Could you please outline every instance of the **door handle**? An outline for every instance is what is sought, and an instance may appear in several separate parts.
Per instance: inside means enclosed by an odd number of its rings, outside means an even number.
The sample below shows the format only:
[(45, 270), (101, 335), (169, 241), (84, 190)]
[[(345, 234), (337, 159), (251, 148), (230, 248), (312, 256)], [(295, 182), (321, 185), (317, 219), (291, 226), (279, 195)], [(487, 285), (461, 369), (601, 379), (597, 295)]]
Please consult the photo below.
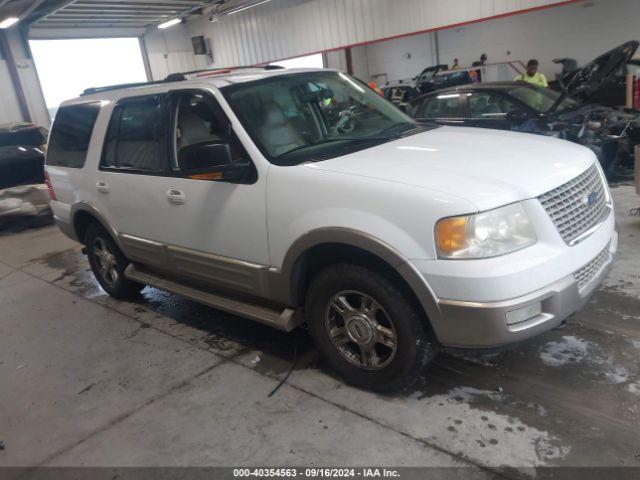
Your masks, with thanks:
[(186, 201), (186, 196), (183, 191), (176, 189), (171, 189), (167, 191), (167, 199), (172, 203), (178, 205), (182, 205), (187, 202)]
[(99, 192), (104, 193), (109, 193), (109, 188), (107, 183), (102, 181), (97, 181), (96, 184), (96, 188)]

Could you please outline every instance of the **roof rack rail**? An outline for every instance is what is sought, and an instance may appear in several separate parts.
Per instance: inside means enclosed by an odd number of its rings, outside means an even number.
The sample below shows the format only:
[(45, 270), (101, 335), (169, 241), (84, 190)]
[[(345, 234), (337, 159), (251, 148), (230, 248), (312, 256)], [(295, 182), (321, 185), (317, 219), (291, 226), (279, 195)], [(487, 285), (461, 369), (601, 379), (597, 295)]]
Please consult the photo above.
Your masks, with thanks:
[(252, 69), (261, 70), (279, 70), (285, 68), (277, 65), (269, 65), (259, 66), (251, 65), (249, 66), (241, 66), (223, 67), (208, 69), (203, 69), (184, 72), (179, 75), (190, 75), (205, 74), (212, 75), (223, 74), (231, 72), (235, 70), (248, 70)]
[(80, 96), (84, 96), (99, 93), (115, 90), (143, 86), (160, 84), (187, 80), (187, 75), (207, 74), (212, 75), (228, 73), (235, 70), (253, 69), (270, 70), (274, 70), (283, 69), (284, 67), (273, 65), (267, 65), (263, 66), (244, 66), (224, 67), (212, 69), (203, 69), (169, 74), (165, 79), (156, 81), (121, 84), (108, 86), (87, 88), (82, 92)]
[(147, 82), (141, 82), (121, 84), (113, 85), (109, 86), (97, 87), (88, 88), (83, 91), (80, 96), (83, 96), (120, 89), (137, 87), (141, 86), (154, 85), (172, 82), (185, 80), (187, 78), (181, 77), (183, 78), (174, 77), (175, 73), (167, 77), (166, 79), (162, 80)]

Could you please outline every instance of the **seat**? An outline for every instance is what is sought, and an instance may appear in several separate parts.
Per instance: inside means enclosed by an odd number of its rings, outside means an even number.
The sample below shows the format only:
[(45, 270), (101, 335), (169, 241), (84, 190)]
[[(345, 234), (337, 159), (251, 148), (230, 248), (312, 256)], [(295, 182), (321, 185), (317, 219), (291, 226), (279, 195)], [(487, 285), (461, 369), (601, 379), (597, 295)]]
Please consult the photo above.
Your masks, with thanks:
[(222, 141), (222, 137), (215, 114), (211, 107), (205, 103), (200, 102), (193, 106), (186, 106), (181, 108), (179, 128), (180, 133), (179, 142), (179, 148), (200, 143), (212, 143)]
[(262, 107), (262, 125), (258, 130), (258, 135), (262, 143), (271, 155), (277, 156), (299, 146), (305, 145), (305, 143), (297, 131), (286, 118), (279, 104), (273, 101), (269, 101), (264, 103)]

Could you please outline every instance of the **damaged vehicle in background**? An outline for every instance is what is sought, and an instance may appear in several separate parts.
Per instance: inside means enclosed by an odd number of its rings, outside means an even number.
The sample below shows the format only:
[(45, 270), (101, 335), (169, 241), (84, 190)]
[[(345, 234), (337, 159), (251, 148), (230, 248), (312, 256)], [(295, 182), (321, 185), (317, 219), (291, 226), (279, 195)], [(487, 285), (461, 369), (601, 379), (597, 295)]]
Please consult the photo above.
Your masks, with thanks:
[(440, 89), (472, 83), (472, 79), (468, 69), (462, 70), (449, 70), (449, 66), (445, 64), (441, 64), (425, 68), (419, 75), (409, 80), (402, 80), (387, 82), (382, 90), (385, 98), (398, 106), (405, 102), (409, 102), (418, 96), (424, 94)]
[(596, 105), (582, 103), (573, 99), (566, 93), (560, 93), (521, 82), (495, 82), (490, 83), (466, 85), (442, 90), (418, 97), (410, 103), (409, 112), (415, 119), (444, 125), (467, 126), (517, 131), (556, 137), (586, 146), (596, 154), (609, 180), (633, 172), (633, 154), (635, 145), (640, 144), (640, 113), (627, 111)]
[(44, 175), (44, 155), (46, 147), (48, 132), (45, 128), (26, 123), (0, 125), (0, 226), (10, 221), (26, 216), (36, 220), (51, 221), (50, 199)]
[(561, 77), (556, 81), (550, 83), (550, 87), (560, 92), (564, 92), (576, 99), (586, 103), (594, 103), (608, 106), (617, 107), (626, 105), (627, 87), (627, 78), (629, 74), (636, 79), (640, 73), (640, 60), (633, 58), (640, 45), (639, 41), (629, 41), (596, 58), (596, 59), (584, 66), (568, 73)]

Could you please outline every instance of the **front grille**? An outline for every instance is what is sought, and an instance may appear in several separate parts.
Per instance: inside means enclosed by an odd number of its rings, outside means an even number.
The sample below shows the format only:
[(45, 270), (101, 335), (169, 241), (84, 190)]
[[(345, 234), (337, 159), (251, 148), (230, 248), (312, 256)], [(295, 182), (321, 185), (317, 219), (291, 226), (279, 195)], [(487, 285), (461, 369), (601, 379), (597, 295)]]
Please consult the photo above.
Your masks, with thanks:
[(581, 269), (574, 273), (574, 277), (578, 285), (578, 289), (581, 290), (599, 273), (602, 267), (608, 258), (609, 248), (608, 244), (607, 247), (595, 258)]
[(609, 211), (606, 192), (598, 168), (594, 165), (587, 171), (565, 184), (538, 197), (541, 203), (553, 221), (561, 236), (567, 244), (571, 244), (571, 242), (605, 218)]

